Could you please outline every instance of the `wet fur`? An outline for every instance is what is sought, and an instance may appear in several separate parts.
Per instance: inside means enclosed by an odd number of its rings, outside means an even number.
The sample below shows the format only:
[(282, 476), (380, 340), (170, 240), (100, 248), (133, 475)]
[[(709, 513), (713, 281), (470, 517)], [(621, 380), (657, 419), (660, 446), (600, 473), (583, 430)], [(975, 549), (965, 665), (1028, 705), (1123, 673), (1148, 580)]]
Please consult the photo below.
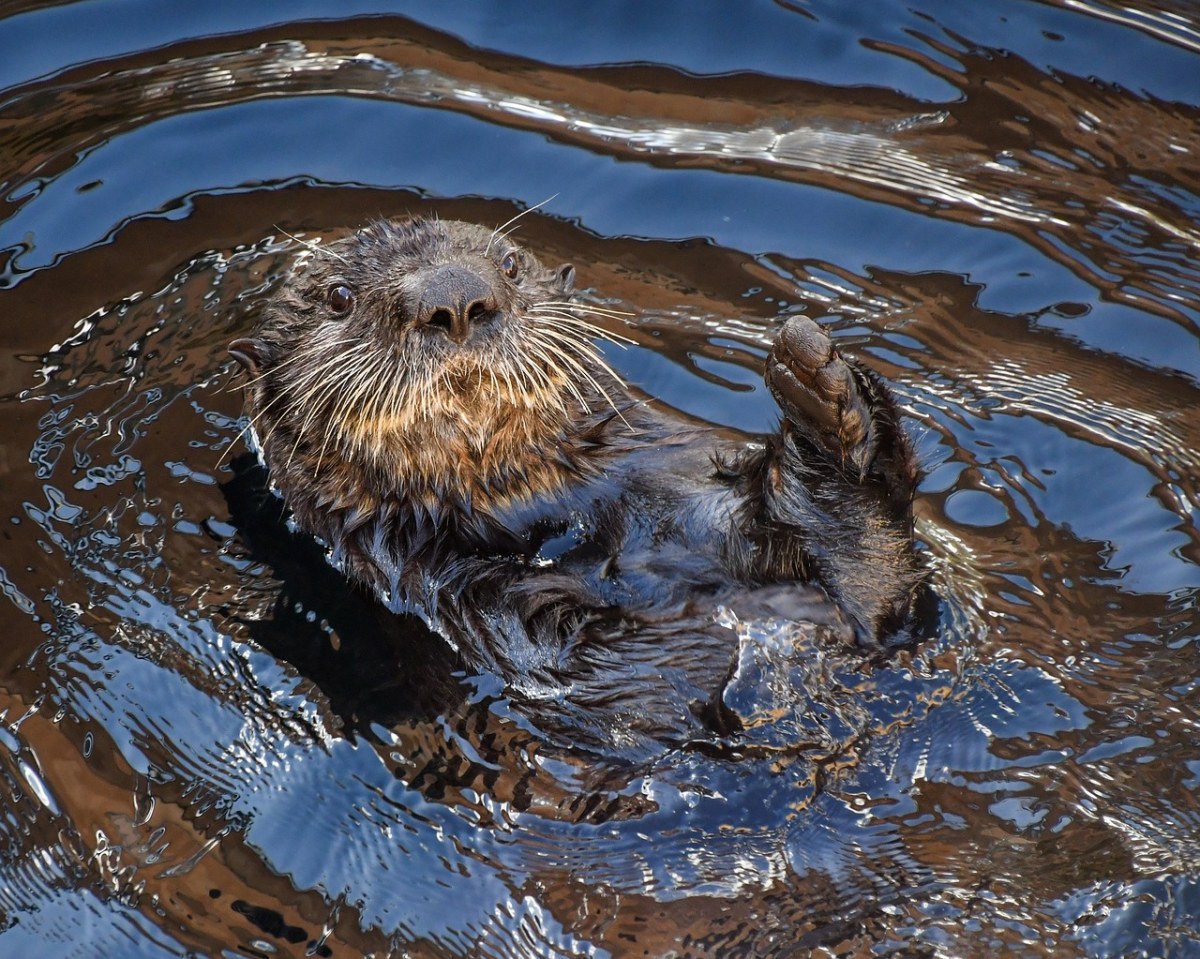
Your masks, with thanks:
[[(920, 580), (911, 537), (912, 456), (887, 393), (869, 372), (838, 356), (822, 332), (805, 320), (786, 325), (768, 366), (768, 382), (785, 409), (780, 432), (750, 446), (730, 434), (692, 429), (654, 413), (629, 396), (592, 345), (584, 308), (567, 307), (572, 269), (549, 270), (502, 235), (468, 224), (415, 220), (381, 223), (303, 258), (265, 309), (257, 334), (230, 347), (251, 373), (247, 404), (265, 463), (300, 527), (327, 545), (333, 562), (354, 581), (371, 587), (389, 610), (417, 614), (448, 642), (465, 668), (495, 675), (534, 720), (572, 747), (632, 756), (712, 734), (737, 639), (712, 616), (719, 605), (746, 617), (777, 616), (818, 625), (833, 641), (869, 646), (904, 629)], [(336, 288), (354, 293), (353, 308), (340, 314), (333, 309)], [(456, 282), (470, 288), (473, 306), (452, 306)]]

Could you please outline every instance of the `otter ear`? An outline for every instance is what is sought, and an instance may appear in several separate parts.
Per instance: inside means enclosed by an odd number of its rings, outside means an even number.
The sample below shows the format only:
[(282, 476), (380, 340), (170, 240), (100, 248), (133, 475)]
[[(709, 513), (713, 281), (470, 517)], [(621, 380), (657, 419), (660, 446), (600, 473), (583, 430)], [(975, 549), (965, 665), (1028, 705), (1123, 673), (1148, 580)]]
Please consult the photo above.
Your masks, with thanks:
[(567, 263), (559, 266), (555, 273), (555, 283), (558, 289), (562, 293), (569, 293), (574, 289), (575, 275), (575, 269), (572, 264)]
[(229, 345), (229, 352), (245, 370), (253, 374), (259, 373), (265, 365), (269, 358), (269, 348), (264, 341), (253, 338), (239, 338)]

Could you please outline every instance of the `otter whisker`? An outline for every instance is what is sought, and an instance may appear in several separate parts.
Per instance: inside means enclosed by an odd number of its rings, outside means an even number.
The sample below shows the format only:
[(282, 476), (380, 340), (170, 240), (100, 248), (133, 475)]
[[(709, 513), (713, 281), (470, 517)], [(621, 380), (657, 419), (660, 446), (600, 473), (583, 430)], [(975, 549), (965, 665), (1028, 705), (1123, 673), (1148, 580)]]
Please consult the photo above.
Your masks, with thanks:
[(630, 345), (637, 345), (635, 341), (621, 334), (610, 331), (577, 317), (555, 310), (539, 308), (530, 309), (530, 315), (540, 319), (553, 320), (555, 326), (568, 326), (582, 330), (593, 336), (610, 342), (623, 348)]
[(590, 336), (594, 336), (600, 340), (605, 340), (621, 347), (636, 346), (636, 341), (629, 337), (605, 328), (580, 317), (567, 316), (563, 313), (552, 313), (547, 311), (539, 315), (551, 318), (563, 325), (569, 326), (573, 329), (584, 330)]
[(605, 399), (612, 405), (612, 402), (607, 392), (595, 377), (585, 367), (578, 358), (565, 351), (558, 357), (557, 362), (564, 365), (581, 376)]
[[(617, 384), (624, 382), (613, 368), (605, 361), (600, 353), (590, 341), (578, 341), (559, 334), (555, 331), (544, 331), (548, 337), (564, 348), (564, 358), (569, 358), (579, 366), (581, 372), (594, 379), (590, 370), (586, 368), (586, 363), (593, 364), (608, 375)], [(595, 384), (603, 395), (608, 398), (607, 392)]]
[[(360, 355), (370, 350), (367, 343), (359, 343), (349, 348), (319, 361), (308, 367), (298, 376), (284, 385), (281, 394), (286, 394), (298, 390), (312, 390), (329, 384), (326, 374), (348, 362), (357, 362)], [(305, 353), (301, 358), (308, 362), (313, 363), (313, 359)]]
[(530, 310), (530, 315), (553, 317), (592, 329), (597, 335), (629, 342), (633, 342), (628, 337), (621, 333), (599, 325), (588, 317), (607, 321), (627, 323), (627, 318), (563, 304), (541, 303), (533, 306)]
[[(302, 360), (310, 358), (305, 351), (297, 350), (290, 355), (274, 363), (271, 367), (243, 382), (236, 385), (243, 389), (251, 387)], [(349, 347), (356, 343), (354, 337), (336, 340), (321, 349), (332, 348)]]
[(542, 358), (542, 365), (531, 364), (529, 370), (530, 380), (536, 380), (535, 390), (540, 394), (544, 393), (553, 396), (560, 411), (566, 413), (566, 402), (560, 390), (556, 389), (556, 382), (550, 371), (552, 367), (548, 358), (542, 349), (534, 349), (534, 356)]
[[(365, 398), (365, 386), (377, 376), (384, 361), (376, 351), (370, 351), (367, 356), (361, 358), (348, 381), (339, 384), (335, 383), (335, 388), (341, 386), (342, 394), (334, 404), (326, 423), (325, 432), (318, 455), (316, 469), (319, 470), (323, 462), (326, 450), (335, 433), (345, 432), (338, 428), (345, 418), (350, 408), (361, 404)], [(357, 448), (361, 442), (361, 438), (357, 435), (352, 438), (352, 447), (357, 453)]]
[[(305, 373), (292, 384), (293, 389), (302, 387), (304, 392), (297, 412), (304, 417), (288, 460), (289, 466), (302, 438), (308, 433), (314, 419), (325, 409), (329, 400), (339, 389), (345, 389), (346, 381), (365, 365), (371, 352), (368, 344), (360, 343), (355, 347), (334, 356)], [(345, 378), (326, 376), (331, 370), (349, 365), (350, 369)]]
[(623, 349), (636, 345), (636, 341), (622, 334), (616, 333), (577, 318), (549, 313), (542, 313), (539, 318), (552, 320), (551, 325), (561, 328), (567, 328), (580, 331), (592, 338), (608, 342)]
[(545, 346), (539, 343), (530, 343), (527, 348), (534, 357), (541, 360), (544, 368), (538, 371), (548, 390), (552, 390), (557, 399), (560, 410), (566, 413), (566, 403), (560, 392), (553, 390), (554, 382), (549, 371), (552, 370), (568, 391), (580, 404), (581, 412), (588, 413), (589, 407), (582, 393), (569, 375), (565, 374), (561, 367)]
[(599, 352), (593, 338), (584, 331), (563, 324), (555, 323), (543, 325), (538, 329), (538, 333), (575, 343), (592, 352)]
[(534, 380), (534, 369), (528, 364), (520, 362), (519, 352), (511, 344), (506, 347), (507, 368), (514, 371), (519, 379), (521, 387), (528, 395), (536, 392), (536, 384)]
[[(353, 439), (353, 449), (357, 455), (361, 452), (361, 447), (366, 446), (368, 452), (379, 449), (382, 445), (384, 400), (391, 397), (395, 388), (392, 377), (387, 376), (389, 360), (386, 354), (374, 353), (369, 362), (365, 363), (348, 386), (345, 401), (346, 412), (356, 407), (358, 424), (366, 424), (369, 429), (370, 443), (364, 429), (356, 430)], [(347, 413), (338, 413), (341, 417)]]
[(519, 380), (519, 391), (514, 387), (510, 404), (527, 406), (529, 396), (541, 396), (543, 390), (554, 393), (553, 384), (546, 378), (545, 373), (534, 364), (529, 363), (522, 350), (512, 343), (506, 345), (504, 356), (504, 368), (508, 373), (510, 381), (515, 377)]
[(599, 315), (620, 319), (634, 317), (636, 313), (598, 306), (584, 301), (572, 300), (557, 301), (551, 300), (540, 301), (536, 306), (555, 307), (583, 311)]
[[(337, 391), (340, 385), (337, 380), (331, 379), (319, 387), (311, 394), (306, 397), (299, 411), (304, 417), (301, 427), (296, 432), (290, 453), (286, 462), (286, 468), (290, 468), (293, 459), (301, 444), (307, 435), (310, 427), (317, 416), (324, 411), (327, 402)], [(329, 421), (328, 416), (325, 423), (325, 433), (328, 437)], [(307, 406), (307, 414), (303, 413)]]
[(511, 368), (510, 358), (506, 355), (505, 360), (500, 369), (500, 379), (505, 399), (510, 405), (515, 394), (515, 388), (513, 382), (513, 374)]
[(628, 344), (613, 340), (607, 337), (595, 336), (591, 330), (577, 328), (565, 323), (546, 323), (544, 329), (556, 332), (560, 336), (568, 337), (573, 341), (583, 344), (587, 344), (586, 348), (596, 355), (601, 355), (595, 341), (610, 343), (619, 349), (628, 349)]
[[(530, 311), (531, 314), (544, 314), (566, 318), (577, 323), (585, 324), (590, 327), (608, 332), (605, 328), (600, 327), (581, 316), (577, 315), (575, 310), (571, 306), (547, 303), (540, 303), (533, 306)], [(624, 319), (581, 308), (580, 312), (606, 319)], [(621, 335), (614, 332), (612, 335)]]
[(393, 375), (384, 378), (381, 388), (377, 387), (367, 405), (363, 415), (373, 423), (372, 435), (377, 448), (382, 448), (384, 435), (382, 421), (386, 414), (390, 419), (398, 416), (409, 406), (408, 397), (408, 389), (404, 381)]
[(345, 264), (349, 263), (347, 258), (327, 247), (323, 247), (313, 241), (306, 240), (285, 230), (276, 223), (275, 228), (284, 235), (305, 247), (310, 251), (316, 254), (326, 254), (335, 259)]
[(620, 377), (605, 363), (602, 353), (592, 340), (578, 331), (556, 327), (546, 327), (539, 332), (561, 344), (568, 345), (581, 357), (601, 365), (615, 379), (620, 381)]
[[(620, 384), (621, 379), (610, 366), (601, 359), (590, 342), (586, 341), (582, 344), (559, 335), (557, 330), (543, 329), (538, 331), (566, 348), (560, 358), (574, 371), (588, 382), (629, 429), (633, 429), (608, 392), (580, 360), (585, 357), (593, 362)], [(581, 357), (572, 354), (578, 351), (583, 351)]]
[[(591, 411), (591, 406), (584, 395), (582, 390), (571, 375), (569, 371), (564, 370), (562, 363), (555, 359), (554, 364), (555, 370), (566, 385), (571, 395), (576, 399), (580, 406), (580, 412), (586, 414)], [(567, 364), (573, 367), (575, 364)]]
[(353, 436), (353, 447), (357, 454), (360, 446), (365, 446), (368, 452), (378, 449), (382, 443), (383, 425), (377, 410), (383, 391), (377, 383), (373, 389), (360, 392), (362, 399), (354, 414), (356, 418)]
[(485, 256), (489, 255), (492, 243), (498, 235), (509, 236), (502, 231), (529, 213), (531, 213), (544, 206), (556, 198), (559, 194), (555, 193), (539, 203), (522, 211), (515, 215), (498, 227), (493, 230), (485, 249)]
[[(218, 461), (218, 469), (238, 441), (245, 437), (271, 409), (297, 391), (309, 389), (311, 385), (309, 381), (327, 370), (344, 361), (344, 355), (334, 356), (325, 361), (313, 370), (309, 370), (295, 381), (284, 386), (271, 401), (249, 418), (248, 422), (235, 436)], [(256, 378), (256, 382), (274, 373), (299, 358), (308, 358), (300, 350), (286, 360), (278, 363), (265, 373)], [(274, 426), (262, 438), (261, 444), (264, 450), (274, 431)], [(300, 393), (302, 410), (308, 399), (306, 394)], [(353, 352), (360, 347), (356, 345), (346, 352)]]
[(373, 353), (358, 359), (353, 367), (339, 383), (335, 383), (333, 390), (327, 392), (321, 397), (322, 404), (327, 403), (335, 392), (340, 394), (329, 410), (325, 425), (326, 436), (323, 442), (324, 446), (336, 428), (341, 426), (352, 408), (361, 407), (367, 386), (373, 376), (377, 361)]
[[(352, 371), (361, 365), (363, 358), (363, 353), (369, 351), (366, 343), (361, 344), (334, 356), (303, 374), (285, 389), (284, 393), (296, 390), (301, 390), (300, 413), (307, 407), (301, 427), (297, 432), (295, 441), (287, 462), (289, 467), (302, 439), (308, 432), (314, 418), (324, 406), (327, 401), (342, 384), (338, 378), (330, 378), (325, 375), (335, 368), (350, 362)], [(318, 382), (324, 376), (324, 382)]]
[(504, 389), (504, 398), (509, 407), (517, 405), (517, 396), (526, 394), (531, 388), (526, 371), (520, 363), (514, 364), (513, 350), (507, 346), (502, 357), (504, 361), (500, 368)]

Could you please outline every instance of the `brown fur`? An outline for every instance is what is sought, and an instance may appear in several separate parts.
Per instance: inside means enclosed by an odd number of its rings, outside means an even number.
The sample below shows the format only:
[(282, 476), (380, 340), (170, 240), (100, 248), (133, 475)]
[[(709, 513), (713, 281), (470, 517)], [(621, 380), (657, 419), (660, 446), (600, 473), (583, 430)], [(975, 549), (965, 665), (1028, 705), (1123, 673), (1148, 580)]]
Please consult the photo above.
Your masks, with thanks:
[[(417, 220), (380, 224), (303, 257), (264, 311), (258, 333), (230, 347), (252, 374), (247, 404), (265, 462), (300, 526), (322, 540), (350, 579), (371, 586), (391, 610), (415, 612), (450, 642), (467, 666), (497, 674), (572, 727), (574, 742), (603, 742), (620, 716), (625, 735), (682, 736), (729, 674), (729, 636), (710, 619), (717, 604), (769, 609), (833, 629), (842, 621), (867, 645), (904, 627), (919, 581), (911, 540), (912, 456), (885, 388), (870, 373), (840, 356), (816, 324), (795, 318), (785, 325), (768, 364), (767, 381), (785, 412), (781, 432), (754, 448), (653, 415), (629, 396), (591, 342), (600, 332), (569, 299), (573, 268), (548, 269), (503, 236), (470, 224)], [(775, 587), (791, 583), (791, 601)]]

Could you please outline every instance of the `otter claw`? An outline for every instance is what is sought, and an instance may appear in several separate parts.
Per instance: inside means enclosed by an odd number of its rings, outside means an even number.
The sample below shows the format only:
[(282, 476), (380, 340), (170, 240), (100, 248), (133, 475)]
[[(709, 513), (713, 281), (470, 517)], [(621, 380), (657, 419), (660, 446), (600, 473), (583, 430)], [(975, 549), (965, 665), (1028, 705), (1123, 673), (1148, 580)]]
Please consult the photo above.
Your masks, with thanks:
[(788, 422), (803, 436), (841, 462), (850, 461), (862, 472), (870, 463), (871, 412), (859, 388), (854, 370), (837, 352), (830, 337), (814, 321), (797, 316), (786, 323), (773, 345), (766, 372), (766, 383), (779, 404)]

